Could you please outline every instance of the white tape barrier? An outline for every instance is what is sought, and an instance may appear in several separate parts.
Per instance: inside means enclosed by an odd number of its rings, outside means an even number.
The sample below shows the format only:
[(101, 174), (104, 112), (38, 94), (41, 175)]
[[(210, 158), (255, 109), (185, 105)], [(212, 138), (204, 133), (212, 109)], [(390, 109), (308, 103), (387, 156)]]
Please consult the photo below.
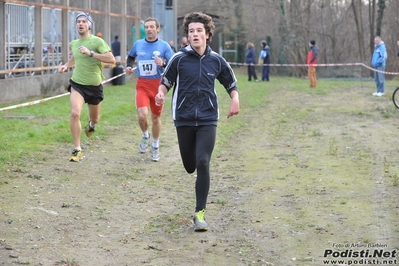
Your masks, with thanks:
[[(362, 66), (373, 71), (382, 73), (390, 75), (399, 75), (399, 73), (397, 72), (389, 72), (377, 70), (362, 63), (337, 63), (333, 64), (318, 64), (312, 65), (311, 66), (320, 67), (343, 66)], [(70, 92), (63, 94), (43, 99), (25, 103), (7, 107), (1, 108), (0, 107), (0, 112), (3, 111), (17, 108), (36, 104), (44, 102), (53, 99), (65, 96), (71, 93), (68, 93)], [(256, 66), (264, 66), (291, 67), (306, 67), (310, 66), (309, 64), (253, 64)], [(103, 81), (102, 84), (108, 83), (108, 82), (121, 76), (126, 74), (126, 72), (124, 72), (120, 74), (109, 79)], [(230, 65), (237, 65), (248, 66), (248, 64), (242, 63), (229, 62)], [(135, 66), (132, 70), (136, 70)]]
[[(18, 108), (22, 107), (27, 106), (38, 104), (43, 102), (57, 98), (59, 98), (70, 94), (70, 92), (68, 92), (63, 94), (55, 96), (42, 99), (25, 103), (20, 104), (6, 107), (2, 108), (0, 108), (0, 112), (3, 111)], [(101, 84), (104, 84), (109, 82), (126, 74), (126, 72), (124, 72), (120, 74), (108, 79), (101, 82)], [(135, 67), (131, 70), (135, 70), (137, 68)]]
[[(287, 67), (306, 67), (310, 66), (321, 67), (342, 66), (362, 66), (371, 70), (375, 72), (378, 72), (390, 75), (399, 75), (399, 73), (397, 72), (388, 72), (375, 69), (366, 65), (362, 63), (336, 63), (334, 64), (316, 64), (312, 65), (308, 64), (254, 64), (252, 65), (259, 66), (268, 66)], [(230, 65), (238, 65), (247, 66), (250, 64), (229, 62)]]

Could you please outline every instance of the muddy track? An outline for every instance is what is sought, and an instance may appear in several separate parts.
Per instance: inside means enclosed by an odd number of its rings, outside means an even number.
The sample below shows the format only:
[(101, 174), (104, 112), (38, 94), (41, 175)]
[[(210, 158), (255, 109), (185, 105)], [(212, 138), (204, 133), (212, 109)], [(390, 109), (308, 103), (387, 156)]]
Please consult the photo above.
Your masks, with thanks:
[(211, 229), (205, 233), (194, 233), (192, 222), (195, 176), (187, 174), (182, 167), (174, 128), (168, 113), (164, 114), (161, 144), (161, 160), (157, 163), (151, 162), (148, 154), (138, 154), (137, 143), (140, 137), (135, 123), (114, 129), (108, 125), (108, 135), (83, 141), (85, 157), (81, 163), (71, 163), (67, 161), (70, 151), (66, 145), (45, 148), (43, 154), (26, 158), (26, 165), (8, 183), (1, 186), (0, 201), (0, 265), (234, 265), (322, 265), (324, 251), (338, 244), (384, 244), (390, 250), (399, 248), (397, 187), (394, 180), (399, 169), (394, 162), (398, 159), (395, 117), (384, 118), (384, 112), (391, 112), (389, 99), (370, 98), (369, 93), (360, 89), (341, 90), (327, 94), (315, 94), (298, 92), (282, 93), (276, 89), (255, 112), (246, 112), (244, 105), (238, 122), (242, 123), (241, 129), (230, 136), (228, 141), (218, 139), (211, 167), (212, 179), (206, 217)]

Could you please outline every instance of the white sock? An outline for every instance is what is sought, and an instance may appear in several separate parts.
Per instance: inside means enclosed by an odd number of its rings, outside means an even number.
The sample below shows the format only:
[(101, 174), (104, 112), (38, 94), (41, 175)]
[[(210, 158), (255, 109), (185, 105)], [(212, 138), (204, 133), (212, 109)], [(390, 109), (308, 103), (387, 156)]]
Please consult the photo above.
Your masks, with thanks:
[(96, 127), (94, 126), (96, 125), (93, 125), (91, 120), (90, 119), (89, 126), (92, 128)]
[(157, 148), (159, 148), (159, 139), (153, 139), (152, 147)]
[(79, 150), (80, 152), (82, 150), (80, 146), (76, 147), (75, 146), (75, 150)]
[(149, 138), (149, 134), (148, 130), (147, 130), (143, 132), (142, 136), (145, 138)]

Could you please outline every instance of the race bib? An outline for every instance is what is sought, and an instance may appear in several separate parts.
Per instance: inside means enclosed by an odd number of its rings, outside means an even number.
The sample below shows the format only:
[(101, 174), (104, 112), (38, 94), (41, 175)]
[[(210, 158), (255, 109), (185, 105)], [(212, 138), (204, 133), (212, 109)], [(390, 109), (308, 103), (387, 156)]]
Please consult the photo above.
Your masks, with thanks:
[(157, 66), (154, 60), (140, 60), (138, 66), (139, 64), (139, 68), (140, 76), (152, 76), (157, 74)]

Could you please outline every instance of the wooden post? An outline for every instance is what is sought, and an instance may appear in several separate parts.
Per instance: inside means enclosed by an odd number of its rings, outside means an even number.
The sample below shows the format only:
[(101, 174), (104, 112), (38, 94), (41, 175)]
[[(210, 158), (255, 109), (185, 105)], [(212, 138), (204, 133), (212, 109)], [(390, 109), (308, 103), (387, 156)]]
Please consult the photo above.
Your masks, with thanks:
[[(0, 47), (4, 47), (6, 52), (8, 51), (8, 47), (6, 45), (6, 26), (6, 15), (5, 4), (4, 2), (0, 2)], [(6, 69), (6, 61), (7, 57), (5, 52), (0, 51), (0, 70), (5, 69)], [(6, 75), (0, 75), (0, 79), (5, 79)]]
[[(42, 50), (43, 44), (43, 38), (40, 36), (43, 36), (43, 12), (43, 8), (37, 5), (34, 9), (34, 36), (37, 38), (34, 38), (34, 67), (42, 67), (43, 65), (43, 48)], [(31, 47), (27, 47), (27, 51), (26, 55), (30, 56), (32, 51), (29, 51)], [(44, 2), (41, 0), (36, 0), (36, 3), (42, 4)], [(36, 74), (41, 74), (43, 73), (38, 71)]]

